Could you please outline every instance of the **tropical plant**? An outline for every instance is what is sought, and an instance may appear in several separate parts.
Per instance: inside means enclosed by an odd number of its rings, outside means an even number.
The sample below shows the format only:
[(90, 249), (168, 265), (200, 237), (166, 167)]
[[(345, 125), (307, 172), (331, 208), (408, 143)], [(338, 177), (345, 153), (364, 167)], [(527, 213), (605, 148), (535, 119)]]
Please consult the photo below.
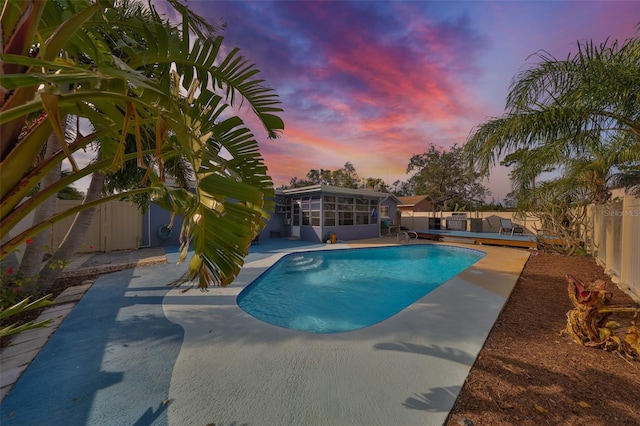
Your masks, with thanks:
[(28, 297), (8, 307), (0, 306), (0, 323), (4, 324), (0, 328), (0, 337), (12, 336), (19, 333), (37, 328), (44, 327), (51, 323), (52, 319), (43, 320), (39, 321), (35, 320), (26, 322), (22, 324), (11, 323), (13, 324), (4, 325), (5, 320), (31, 310), (43, 308), (50, 305), (52, 303), (49, 299), (50, 295), (48, 295), (31, 302), (29, 297)]
[[(640, 359), (640, 328), (636, 325), (640, 315), (640, 308), (629, 306), (611, 305), (611, 293), (606, 291), (604, 287), (604, 281), (600, 280), (590, 283), (586, 283), (569, 274), (566, 277), (568, 284), (568, 295), (574, 306), (567, 314), (567, 325), (564, 331), (572, 337), (575, 342), (583, 346), (599, 348), (618, 353), (630, 359)], [(620, 333), (622, 327), (618, 322), (611, 319), (613, 314), (632, 314), (631, 325)]]
[(447, 151), (430, 144), (426, 152), (412, 156), (407, 167), (407, 173), (415, 172), (408, 181), (412, 194), (426, 195), (439, 201), (443, 210), (472, 209), (491, 193), (480, 183), (484, 176), (465, 163), (462, 155), (463, 149), (455, 144)]
[(540, 62), (534, 67), (519, 74), (511, 85), (504, 116), (489, 121), (474, 129), (465, 146), (466, 159), (485, 172), (502, 156), (529, 149), (525, 162), (521, 161), (519, 175), (528, 179), (548, 169), (557, 169), (572, 163), (574, 159), (589, 160), (593, 153), (608, 154), (612, 168), (637, 170), (640, 163), (640, 100), (637, 95), (640, 90), (640, 39), (632, 38), (622, 43), (607, 41), (597, 46), (591, 42), (579, 43), (577, 53), (564, 60), (559, 60), (544, 52), (536, 54)]
[[(66, 185), (92, 173), (118, 170), (128, 159), (138, 159), (141, 167), (146, 167), (145, 186), (89, 202), (39, 223), (5, 241), (0, 248), (0, 258), (5, 257), (27, 239), (59, 220), (109, 200), (147, 192), (167, 209), (184, 216), (182, 261), (193, 251), (184, 280), (197, 280), (199, 287), (230, 284), (239, 271), (252, 239), (261, 228), (273, 207), (273, 188), (253, 134), (233, 111), (244, 102), (266, 129), (268, 137), (275, 138), (283, 128), (277, 95), (257, 77), (259, 71), (233, 48), (225, 54), (222, 37), (212, 37), (212, 28), (177, 1), (169, 1), (183, 21), (174, 26), (150, 8), (151, 21), (140, 19), (117, 20), (117, 5), (110, 1), (52, 1), (48, 2), (8, 0), (3, 4), (2, 103), (0, 122), (1, 181), (0, 230), (4, 237), (27, 214)], [(194, 174), (195, 191), (169, 187), (164, 182), (164, 163), (178, 157), (185, 158)], [(33, 197), (24, 199), (47, 172), (66, 157), (72, 165), (72, 174), (46, 187)], [(91, 123), (91, 133), (66, 141), (61, 119), (66, 116), (81, 117)], [(92, 143), (100, 144), (100, 160), (79, 168), (72, 154)], [(38, 161), (37, 156), (51, 132), (58, 136), (61, 149), (48, 159)], [(155, 134), (155, 149), (144, 149), (142, 134)], [(124, 150), (128, 134), (136, 140), (136, 152), (126, 154)], [(111, 44), (126, 52), (127, 62), (121, 60), (108, 49)], [(142, 159), (150, 155), (153, 160), (147, 166)], [(67, 84), (71, 90), (60, 91)], [(35, 113), (37, 120), (28, 121)], [(144, 44), (134, 42), (144, 38)]]
[[(92, 173), (84, 203), (90, 203), (108, 195), (119, 194), (137, 204), (142, 211), (146, 210), (151, 200), (151, 194), (147, 192), (137, 193), (127, 197), (127, 191), (146, 187), (145, 176), (149, 167), (153, 167), (153, 156), (143, 156), (142, 163), (138, 155), (134, 159), (123, 161), (119, 168), (112, 170), (99, 170)], [(67, 263), (84, 240), (93, 219), (96, 210), (94, 206), (78, 212), (69, 230), (57, 249), (41, 269), (36, 284), (36, 288), (47, 290), (63, 271), (58, 265)], [(131, 63), (130, 51), (123, 49), (123, 40), (134, 40), (133, 45), (139, 49), (144, 49), (147, 44), (146, 39), (134, 30), (136, 26), (127, 25), (119, 27), (119, 40), (106, 33), (104, 39), (110, 51), (123, 63)], [(136, 1), (121, 0), (113, 10), (118, 16), (109, 18), (118, 22), (144, 21), (146, 25), (152, 24), (157, 19), (144, 4)], [(181, 182), (183, 188), (187, 188), (186, 181), (192, 174), (187, 161), (182, 157), (168, 158), (161, 164), (165, 167), (161, 172)], [(136, 153), (140, 144), (144, 149), (155, 150), (155, 135), (142, 132), (138, 135), (127, 134), (122, 142), (124, 154)], [(40, 265), (41, 253), (34, 253), (30, 258), (26, 252), (21, 265)], [(137, 70), (150, 77), (155, 73), (155, 64), (147, 64)], [(102, 156), (98, 142), (91, 145), (97, 152), (95, 162)], [(75, 136), (80, 134), (80, 126), (76, 123)], [(44, 204), (35, 209), (37, 216)], [(89, 60), (82, 56), (85, 61)]]
[(538, 225), (534, 225), (537, 236), (538, 247), (547, 251), (552, 251), (567, 255), (572, 255), (583, 246), (583, 237), (591, 233), (591, 224), (587, 215), (587, 208), (590, 198), (590, 193), (585, 187), (574, 184), (566, 178), (560, 178), (543, 182), (527, 191), (520, 192), (517, 217), (532, 217)]

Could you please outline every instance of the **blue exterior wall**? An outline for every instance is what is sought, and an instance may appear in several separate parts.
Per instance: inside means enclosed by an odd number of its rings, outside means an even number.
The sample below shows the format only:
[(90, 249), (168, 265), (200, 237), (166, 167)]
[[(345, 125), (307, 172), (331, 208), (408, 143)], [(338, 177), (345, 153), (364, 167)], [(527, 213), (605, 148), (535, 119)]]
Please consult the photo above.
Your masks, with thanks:
[(376, 238), (380, 236), (380, 223), (375, 224), (351, 226), (344, 226), (324, 227), (323, 230), (325, 234), (322, 241), (326, 241), (326, 235), (334, 232), (338, 240), (352, 240), (372, 238)]
[[(305, 241), (316, 242), (326, 242), (330, 233), (334, 233), (338, 240), (356, 240), (361, 239), (376, 238), (382, 236), (381, 227), (381, 218), (378, 216), (377, 223), (366, 225), (340, 226), (320, 226), (300, 225), (300, 239)], [(291, 225), (285, 225), (284, 216), (286, 215), (277, 213), (273, 215), (260, 235), (260, 239), (275, 238), (276, 236), (288, 238), (292, 235), (291, 229)], [(388, 205), (390, 218), (395, 224), (399, 224), (399, 219), (397, 205), (397, 199), (391, 196), (382, 200), (379, 205)], [(290, 205), (293, 195), (281, 196), (279, 200), (280, 205)], [(312, 195), (335, 195), (335, 193), (318, 191)], [(379, 213), (379, 209), (377, 209), (377, 216)]]
[(321, 242), (322, 240), (320, 234), (320, 229), (316, 227), (308, 226), (301, 226), (300, 233), (300, 239), (305, 241), (316, 242)]
[(265, 227), (260, 233), (260, 239), (291, 237), (291, 231), (290, 226), (284, 225), (284, 215), (275, 213), (271, 217)]
[(165, 225), (168, 225), (170, 221), (170, 213), (156, 204), (157, 203), (151, 203), (149, 208), (143, 218), (143, 241), (142, 246), (157, 247), (172, 246), (176, 246), (180, 245), (179, 238), (183, 220), (179, 215), (175, 217), (171, 234), (169, 238), (163, 239), (158, 236), (158, 229)]
[(397, 224), (398, 218), (399, 218), (397, 205), (396, 201), (390, 198), (387, 198), (381, 202), (381, 205), (390, 207), (389, 208), (389, 218)]
[[(142, 247), (149, 247), (180, 246), (179, 237), (183, 221), (182, 217), (176, 216), (174, 220), (174, 225), (170, 237), (163, 240), (158, 234), (158, 230), (163, 226), (169, 224), (171, 214), (153, 202), (147, 212), (143, 217), (143, 238)], [(290, 227), (284, 225), (284, 215), (274, 213), (260, 234), (260, 239), (290, 237), (291, 233)]]

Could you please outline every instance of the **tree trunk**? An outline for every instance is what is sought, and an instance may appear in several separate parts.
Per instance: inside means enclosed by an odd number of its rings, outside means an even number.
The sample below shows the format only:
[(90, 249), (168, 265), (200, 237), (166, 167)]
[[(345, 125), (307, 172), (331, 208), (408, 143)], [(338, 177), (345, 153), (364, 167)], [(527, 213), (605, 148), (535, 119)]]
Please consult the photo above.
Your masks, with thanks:
[[(92, 221), (96, 208), (94, 207), (82, 211), (77, 214), (71, 227), (59, 247), (48, 262), (42, 269), (39, 277), (38, 284), (44, 291), (48, 291), (59, 276), (66, 265), (71, 259), (84, 240), (88, 229)], [(94, 172), (83, 203), (94, 201), (101, 197), (106, 175), (99, 172)]]
[[(45, 246), (51, 245), (52, 226), (31, 238), (31, 242), (27, 245), (18, 271), (18, 275), (27, 281), (26, 287), (29, 291), (33, 291), (37, 290), (36, 285), (37, 275), (41, 268), (45, 251)], [(43, 222), (54, 215), (55, 210), (56, 196), (52, 196), (37, 207), (34, 214), (33, 224), (37, 224)], [(61, 172), (61, 162), (44, 176), (40, 183), (40, 191), (42, 191), (59, 180)], [(56, 152), (60, 150), (60, 142), (57, 137), (55, 132), (52, 132), (47, 143), (45, 157), (47, 159), (53, 156)], [(50, 246), (48, 250), (53, 250)]]

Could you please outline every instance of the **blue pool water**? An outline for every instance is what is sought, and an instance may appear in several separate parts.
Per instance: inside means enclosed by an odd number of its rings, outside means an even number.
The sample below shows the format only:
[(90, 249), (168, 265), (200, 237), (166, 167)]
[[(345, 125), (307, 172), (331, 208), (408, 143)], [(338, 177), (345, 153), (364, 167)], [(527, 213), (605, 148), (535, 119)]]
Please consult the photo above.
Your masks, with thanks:
[(286, 255), (242, 291), (237, 298), (238, 305), (246, 312), (259, 320), (286, 328), (316, 333), (338, 333), (363, 328), (380, 322), (396, 314), (482, 258), (485, 254), (476, 250), (448, 246), (426, 245), (401, 246), (304, 252)]

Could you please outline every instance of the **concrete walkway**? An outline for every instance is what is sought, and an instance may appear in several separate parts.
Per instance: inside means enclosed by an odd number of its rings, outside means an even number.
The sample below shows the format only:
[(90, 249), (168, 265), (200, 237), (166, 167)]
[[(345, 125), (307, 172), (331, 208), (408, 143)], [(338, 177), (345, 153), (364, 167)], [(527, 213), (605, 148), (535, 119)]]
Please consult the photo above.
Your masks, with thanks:
[[(94, 282), (86, 279), (81, 285), (68, 288), (55, 299), (50, 307), (37, 318), (36, 322), (51, 320), (49, 327), (31, 330), (20, 334), (12, 339), (11, 345), (0, 352), (0, 400), (1, 402), (23, 373), (77, 303)], [(141, 250), (104, 253), (92, 253), (76, 255), (65, 269), (61, 277), (75, 277), (106, 273), (133, 268), (167, 263), (167, 259), (163, 248), (150, 248)]]
[(185, 267), (174, 265), (178, 253), (166, 252), (168, 264), (129, 269), (103, 276), (95, 282), (34, 359), (1, 404), (0, 423), (4, 425), (117, 425), (209, 425), (376, 425), (439, 425), (445, 420), (474, 361), (528, 257), (528, 251), (491, 247), (477, 247), (488, 254), (482, 260), (391, 318), (373, 326), (351, 332), (325, 335), (303, 333), (266, 324), (244, 313), (234, 301), (240, 291), (287, 252), (312, 249), (335, 249), (395, 242), (395, 238), (350, 244), (312, 245), (280, 239), (253, 246), (239, 277), (230, 287), (213, 289), (207, 292), (172, 290), (167, 284), (180, 276)]

